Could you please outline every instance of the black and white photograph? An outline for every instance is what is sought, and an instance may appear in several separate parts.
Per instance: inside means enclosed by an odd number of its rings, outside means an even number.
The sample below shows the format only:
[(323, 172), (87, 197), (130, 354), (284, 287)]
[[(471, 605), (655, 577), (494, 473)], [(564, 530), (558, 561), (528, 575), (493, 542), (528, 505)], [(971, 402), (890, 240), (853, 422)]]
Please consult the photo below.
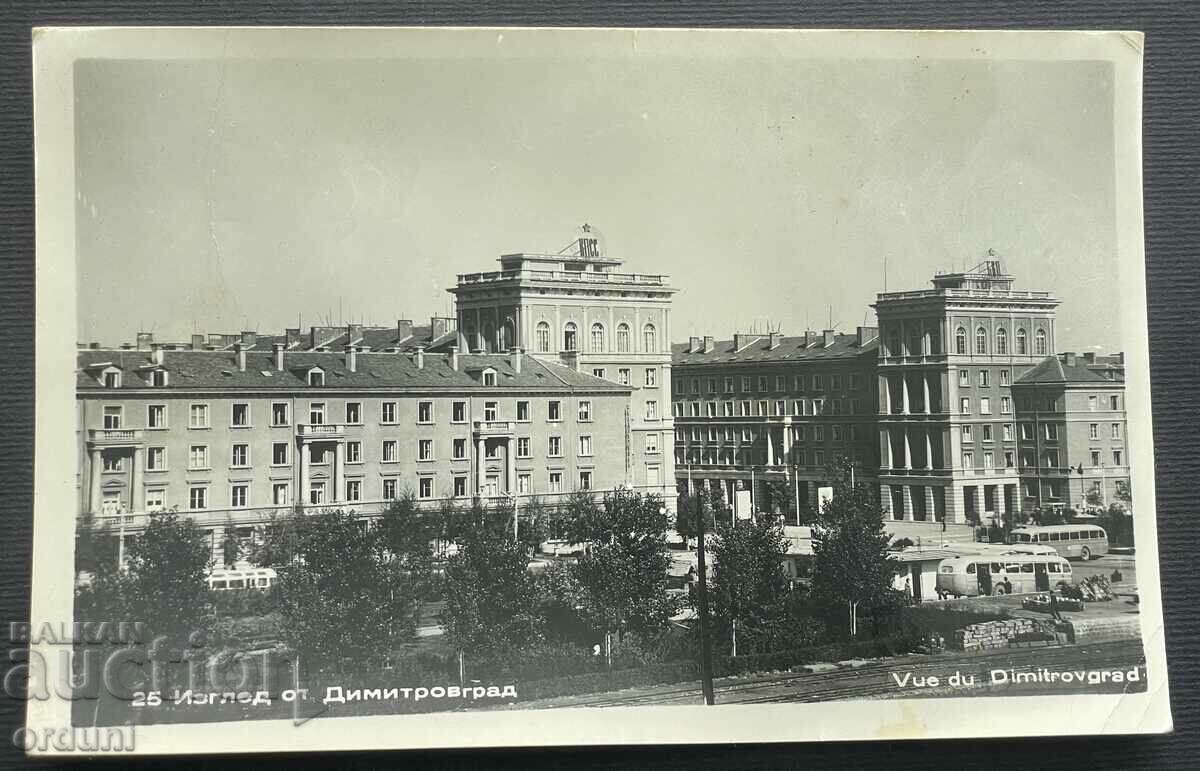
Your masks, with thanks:
[(30, 705), (29, 726), (60, 722), (135, 752), (700, 742), (1161, 732), (1170, 729), (1158, 578), (1141, 219), (1139, 34), (1135, 33), (963, 33), (411, 28), (405, 29), (46, 29), (34, 38), (38, 163), (38, 456), (33, 619), (10, 630), (32, 646), (48, 699)]

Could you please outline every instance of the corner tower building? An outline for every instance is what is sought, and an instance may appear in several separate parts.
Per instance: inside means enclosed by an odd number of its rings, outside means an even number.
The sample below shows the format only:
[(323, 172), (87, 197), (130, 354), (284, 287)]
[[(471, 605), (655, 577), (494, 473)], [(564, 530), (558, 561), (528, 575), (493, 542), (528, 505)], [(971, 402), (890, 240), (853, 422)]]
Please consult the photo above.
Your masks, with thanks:
[(878, 294), (875, 305), (881, 342), (877, 370), (879, 399), (880, 497), (895, 519), (918, 520), (978, 521), (1021, 510), (1019, 436), (1015, 428), (1013, 382), (1055, 351), (1055, 310), (1059, 302), (1047, 292), (1013, 290), (1013, 278), (1005, 274), (999, 260), (989, 258), (967, 272), (935, 275), (932, 289)]
[(676, 291), (667, 275), (621, 272), (622, 260), (609, 256), (600, 233), (584, 224), (568, 246), (556, 253), (518, 253), (501, 255), (499, 271), (461, 274), (450, 292), (455, 295), (459, 345), (470, 351), (505, 351), (518, 347), (541, 359), (564, 364), (580, 372), (633, 388), (626, 412), (625, 475), (631, 487), (662, 496), (668, 508), (675, 505), (675, 475), (672, 448), (673, 422), (670, 410), (671, 354), (671, 298)]

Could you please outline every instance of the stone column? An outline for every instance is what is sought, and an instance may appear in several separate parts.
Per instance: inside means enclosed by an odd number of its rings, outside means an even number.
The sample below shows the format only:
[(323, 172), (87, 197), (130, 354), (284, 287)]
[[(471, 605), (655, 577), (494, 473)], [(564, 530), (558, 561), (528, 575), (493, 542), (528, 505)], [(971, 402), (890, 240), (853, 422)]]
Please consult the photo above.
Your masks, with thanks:
[(903, 506), (903, 521), (914, 521), (912, 495), (912, 486), (908, 485), (901, 486)]
[(888, 512), (889, 518), (894, 518), (894, 514), (891, 510), (893, 505), (890, 485), (882, 484), (879, 487), (879, 491), (881, 508)]
[(773, 432), (769, 423), (765, 425), (764, 433), (766, 434), (766, 457), (767, 465), (775, 465), (774, 448), (772, 437)]
[(911, 447), (908, 426), (902, 429), (903, 433), (904, 447), (904, 469), (913, 469)]
[(792, 430), (791, 417), (789, 416), (784, 418), (783, 424), (783, 462), (790, 466), (791, 462)]
[(333, 489), (330, 498), (330, 502), (339, 502), (344, 500), (344, 478), (345, 444), (340, 440), (335, 443), (333, 478)]
[(298, 497), (298, 503), (302, 506), (306, 506), (310, 505), (310, 467), (311, 459), (309, 443), (302, 441), (299, 447), (300, 461), (300, 489)]
[(923, 373), (921, 377), (923, 386), (924, 406), (924, 411), (927, 415), (932, 413), (931, 402), (931, 391), (929, 384), (928, 376)]
[(931, 437), (932, 429), (926, 426), (925, 433), (925, 451), (926, 455), (925, 460), (925, 468), (930, 470), (934, 468), (933, 462)]
[(937, 519), (936, 514), (936, 507), (933, 486), (926, 485), (924, 488), (925, 514), (927, 521), (934, 521)]
[(102, 462), (102, 451), (98, 448), (92, 448), (90, 452), (91, 461), (90, 470), (89, 510), (94, 515), (99, 515), (101, 511), (101, 481), (103, 469)]
[(131, 481), (132, 488), (131, 493), (131, 512), (141, 512), (145, 509), (144, 496), (143, 471), (144, 471), (143, 447), (134, 447), (132, 458)]
[(977, 484), (973, 486), (973, 496), (975, 513), (980, 522), (984, 523), (984, 509), (983, 484)]
[(945, 486), (944, 491), (945, 515), (946, 521), (950, 523), (961, 524), (965, 523), (966, 519), (963, 501), (963, 488), (958, 486)]
[(891, 414), (892, 411), (890, 385), (890, 376), (884, 374), (881, 378), (881, 390), (884, 403), (883, 408), (884, 414)]
[(515, 454), (514, 450), (515, 440), (511, 436), (506, 443), (506, 491), (510, 494), (516, 494), (515, 479)]
[(904, 414), (910, 414), (910, 399), (908, 377), (904, 374), (901, 375), (902, 389), (902, 410)]
[(476, 489), (477, 494), (482, 496), (485, 488), (485, 468), (486, 464), (485, 447), (485, 438), (481, 436), (477, 440), (476, 469), (477, 484)]
[(888, 469), (894, 468), (894, 455), (893, 450), (891, 429), (886, 427), (881, 431), (884, 447), (884, 454), (882, 460), (884, 460)]

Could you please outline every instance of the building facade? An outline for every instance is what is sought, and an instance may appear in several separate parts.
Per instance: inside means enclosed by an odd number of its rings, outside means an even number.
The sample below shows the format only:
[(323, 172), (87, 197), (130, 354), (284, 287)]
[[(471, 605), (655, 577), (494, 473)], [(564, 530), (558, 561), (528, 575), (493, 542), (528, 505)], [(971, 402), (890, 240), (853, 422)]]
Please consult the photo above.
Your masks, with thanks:
[(461, 275), (449, 291), (455, 295), (460, 344), (473, 352), (522, 348), (539, 360), (556, 363), (630, 390), (627, 420), (629, 445), (621, 451), (628, 487), (659, 495), (674, 509), (675, 463), (669, 444), (675, 427), (669, 410), (671, 373), (671, 299), (675, 292), (667, 275), (620, 272), (622, 261), (607, 254), (602, 236), (585, 224), (566, 248), (555, 254), (516, 253), (499, 257), (501, 270)]
[(1124, 443), (1124, 356), (1055, 355), (1055, 314), (1058, 302), (1049, 292), (1017, 290), (997, 259), (989, 259), (967, 272), (935, 275), (930, 289), (879, 294), (874, 304), (879, 330), (860, 328), (855, 336), (828, 330), (799, 337), (736, 334), (731, 342), (699, 337), (675, 347), (674, 378), (677, 480), (681, 491), (700, 480), (728, 491), (749, 486), (760, 501), (764, 482), (791, 482), (798, 500), (814, 507), (828, 461), (839, 455), (851, 458), (864, 478), (878, 485), (881, 503), (897, 523), (1002, 523), (1006, 516), (1022, 516), (1036, 506), (1078, 506), (1081, 495), (1070, 496), (1067, 485), (1070, 475), (1108, 501), (1130, 482)]

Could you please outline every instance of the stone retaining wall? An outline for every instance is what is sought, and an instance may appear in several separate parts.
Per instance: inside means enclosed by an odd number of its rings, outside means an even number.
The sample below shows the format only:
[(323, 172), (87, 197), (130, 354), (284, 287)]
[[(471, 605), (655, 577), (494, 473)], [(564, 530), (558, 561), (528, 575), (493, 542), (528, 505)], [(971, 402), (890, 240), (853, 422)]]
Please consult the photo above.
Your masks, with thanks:
[(1098, 642), (1118, 640), (1139, 639), (1141, 635), (1139, 619), (1138, 615), (1123, 615), (1071, 620), (1070, 625), (1072, 629), (1072, 642)]
[(1006, 620), (985, 622), (971, 625), (957, 631), (955, 635), (956, 648), (966, 651), (1008, 647), (1018, 635), (1053, 631), (1053, 625), (1042, 621), (1025, 618), (1016, 618)]

